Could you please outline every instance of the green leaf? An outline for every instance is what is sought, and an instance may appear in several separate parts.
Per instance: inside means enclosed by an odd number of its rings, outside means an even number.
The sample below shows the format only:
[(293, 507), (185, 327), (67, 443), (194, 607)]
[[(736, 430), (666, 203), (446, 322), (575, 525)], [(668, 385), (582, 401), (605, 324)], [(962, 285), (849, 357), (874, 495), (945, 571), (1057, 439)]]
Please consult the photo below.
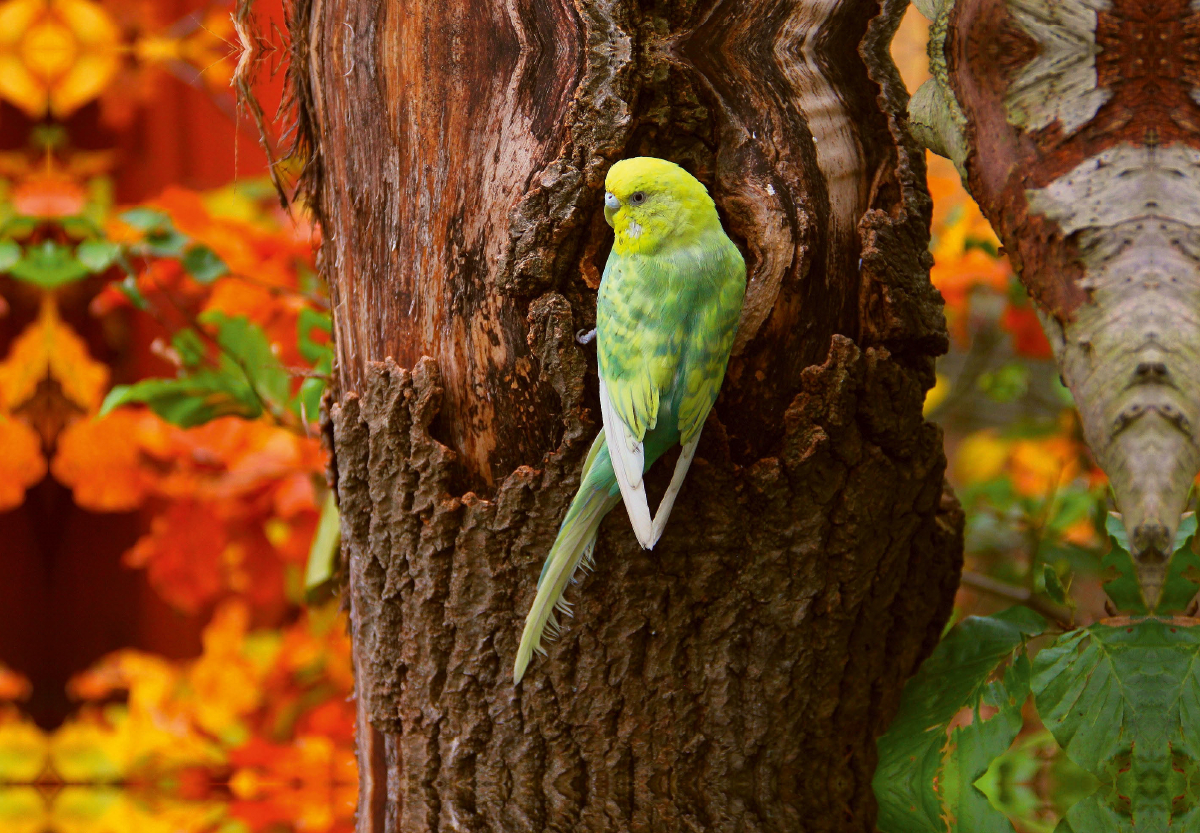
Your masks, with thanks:
[(306, 598), (309, 604), (319, 603), (329, 598), (336, 588), (334, 581), (337, 569), (340, 540), (340, 518), (334, 490), (328, 490), (322, 508), (317, 527), (310, 550), (305, 577), (305, 586)]
[(1103, 796), (1098, 791), (1079, 801), (1071, 807), (1055, 829), (1054, 833), (1142, 833), (1133, 827), (1132, 818), (1117, 812), (1111, 804), (1104, 801)]
[(159, 257), (180, 257), (190, 241), (188, 237), (172, 229), (148, 231), (145, 240), (146, 251), (150, 254)]
[(324, 376), (310, 376), (301, 383), (296, 397), (292, 404), (292, 409), (304, 422), (315, 422), (319, 416), (321, 404), (321, 400), (327, 384), (326, 379), (329, 373), (329, 360), (325, 359), (317, 369), (319, 373), (323, 370)]
[(193, 329), (187, 328), (177, 332), (172, 338), (172, 347), (178, 355), (184, 368), (196, 368), (204, 362), (208, 352), (206, 344), (200, 334)]
[(103, 235), (103, 229), (85, 215), (79, 215), (60, 218), (58, 222), (64, 232), (69, 236), (75, 239), (88, 238), (94, 238)]
[(994, 370), (981, 373), (976, 384), (981, 393), (996, 402), (1009, 403), (1018, 400), (1028, 392), (1030, 374), (1028, 366), (1022, 363), (1014, 362), (1002, 366)]
[(1043, 728), (1029, 732), (1027, 725), (1016, 743), (990, 765), (987, 773), (976, 784), (987, 796), (992, 805), (1009, 817), (1017, 828), (1035, 833), (1049, 833), (1053, 826), (1046, 818), (1048, 812), (1061, 819), (1073, 805), (1096, 792), (1099, 785), (1097, 779), (1067, 758), (1049, 732)]
[(261, 415), (262, 407), (243, 379), (225, 373), (204, 369), (184, 377), (172, 379), (147, 379), (132, 385), (118, 385), (109, 392), (101, 406), (100, 415), (104, 415), (120, 406), (139, 403), (147, 405), (152, 411), (168, 422), (185, 428), (197, 426), (223, 416), (239, 416), (245, 418), (255, 418)]
[(299, 313), (297, 325), (297, 343), (299, 351), (306, 361), (313, 363), (313, 374), (302, 382), (295, 398), (291, 404), (292, 409), (303, 421), (310, 422), (315, 420), (319, 412), (321, 398), (332, 370), (332, 345), (328, 342), (317, 342), (312, 337), (313, 329), (332, 335), (332, 322), (329, 315), (306, 307)]
[(216, 326), (216, 340), (224, 352), (220, 360), (223, 372), (231, 373), (238, 369), (264, 403), (280, 411), (289, 400), (291, 376), (274, 353), (264, 331), (244, 316), (230, 317), (219, 311), (211, 311), (199, 317), (201, 323)]
[[(1100, 779), (1104, 802), (1119, 815), (1131, 814), (1138, 831), (1169, 829), (1172, 815), (1193, 812), (1197, 796), (1180, 780), (1177, 761), (1200, 761), (1200, 628), (1181, 627), (1170, 620), (1144, 619), (1119, 627), (1101, 624), (1064, 634), (1035, 657), (1032, 688), (1041, 718), (1071, 759)], [(1102, 810), (1090, 804), (1077, 812), (1088, 816), (1092, 825), (1106, 824)], [(1069, 829), (1082, 830), (1079, 822), (1068, 813)]]
[(1059, 604), (1068, 605), (1068, 599), (1066, 591), (1054, 567), (1049, 564), (1043, 564), (1043, 575), (1046, 593), (1052, 599)]
[(148, 308), (148, 303), (139, 288), (135, 277), (130, 274), (120, 281), (117, 286), (121, 293), (126, 296), (135, 307), (140, 310), (144, 310)]
[(305, 360), (315, 365), (323, 358), (331, 355), (331, 346), (327, 341), (323, 343), (315, 341), (312, 337), (312, 331), (316, 329), (330, 336), (332, 335), (332, 320), (328, 314), (319, 312), (310, 308), (304, 308), (299, 314), (297, 324), (297, 343), (299, 352)]
[(76, 253), (77, 260), (92, 273), (100, 273), (105, 271), (113, 264), (120, 252), (120, 245), (106, 240), (95, 239), (82, 241), (77, 248)]
[[(1167, 614), (1184, 610), (1200, 588), (1200, 559), (1193, 550), (1192, 541), (1196, 534), (1197, 520), (1194, 513), (1186, 513), (1180, 522), (1173, 545), (1174, 549), (1158, 610)], [(1117, 609), (1137, 615), (1143, 615), (1148, 612), (1142, 599), (1132, 559), (1129, 553), (1127, 533), (1119, 516), (1111, 513), (1106, 520), (1106, 530), (1112, 542), (1112, 549), (1102, 560), (1102, 566), (1109, 577), (1104, 582), (1103, 589)]]
[(0, 239), (0, 272), (6, 272), (21, 259), (22, 254), (22, 250), (19, 244), (12, 240), (6, 239)]
[(985, 774), (992, 762), (1012, 744), (1023, 726), (1022, 707), (1029, 695), (1031, 667), (1027, 655), (1020, 653), (1009, 667), (1003, 680), (988, 684), (981, 699), (984, 704), (998, 708), (998, 713), (983, 721), (977, 704), (972, 724), (954, 729), (950, 739), (952, 751), (946, 756), (939, 780), (944, 804), (954, 820), (951, 829), (965, 833), (1010, 833), (1014, 830), (1007, 818), (993, 807), (976, 783)]
[(38, 221), (32, 218), (18, 215), (7, 218), (0, 226), (0, 237), (23, 240), (31, 236), (38, 226)]
[[(879, 761), (873, 785), (879, 805), (878, 828), (886, 833), (903, 833), (944, 829), (942, 801), (936, 791), (948, 723), (963, 706), (978, 706), (988, 689), (988, 678), (1000, 663), (1013, 654), (1028, 638), (1043, 633), (1047, 624), (1041, 616), (1023, 607), (1015, 607), (990, 617), (968, 617), (948, 633), (903, 691), (898, 715), (886, 734), (878, 739)], [(1008, 745), (1000, 746), (1009, 729), (996, 728), (988, 730), (978, 729), (963, 742), (973, 747), (963, 751), (955, 764), (962, 780), (978, 767), (979, 758), (1000, 755)], [(1007, 696), (993, 689), (989, 695), (996, 702)], [(1014, 678), (1013, 685), (1019, 687), (1019, 678)]]
[(209, 353), (200, 334), (190, 330), (179, 331), (171, 343), (179, 356), (184, 372), (174, 379), (147, 379), (135, 384), (115, 387), (106, 398), (101, 409), (102, 415), (123, 404), (144, 403), (165, 420), (184, 427), (199, 425), (219, 417), (232, 415), (256, 419), (268, 407), (282, 408), (287, 401), (290, 379), (287, 372), (278, 362), (262, 329), (244, 317), (229, 317), (215, 310), (200, 317), (201, 323), (215, 327), (215, 339), (221, 349), (216, 368), (200, 367)]
[(120, 219), (129, 225), (144, 231), (154, 231), (173, 228), (169, 215), (159, 210), (146, 207), (136, 207), (126, 211), (119, 215)]
[(75, 258), (71, 250), (50, 240), (45, 240), (39, 245), (26, 250), (24, 257), (10, 267), (8, 271), (15, 277), (44, 289), (53, 289), (76, 281), (87, 276), (90, 271)]
[(196, 280), (203, 284), (207, 284), (229, 273), (227, 265), (216, 254), (211, 248), (202, 244), (195, 244), (186, 249), (181, 262), (187, 272)]

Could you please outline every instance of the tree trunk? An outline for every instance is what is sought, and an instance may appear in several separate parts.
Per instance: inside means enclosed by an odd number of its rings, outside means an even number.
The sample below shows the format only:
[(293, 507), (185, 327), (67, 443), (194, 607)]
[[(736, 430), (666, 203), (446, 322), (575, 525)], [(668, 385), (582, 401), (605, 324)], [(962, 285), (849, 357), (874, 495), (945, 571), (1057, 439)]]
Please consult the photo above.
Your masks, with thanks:
[[(947, 344), (940, 300), (928, 281), (928, 201), (922, 156), (903, 129), (905, 93), (886, 51), (903, 2), (636, 3), (631, 0), (449, 0), (437, 3), (301, 0), (292, 19), (301, 133), (311, 150), (306, 183), (325, 235), (321, 259), (334, 310), (336, 361), (330, 420), (355, 649), (362, 784), (358, 830), (808, 831), (873, 829), (874, 741), (894, 711), (902, 684), (936, 641), (950, 610), (961, 559), (961, 512), (944, 486), (940, 432), (920, 415), (934, 360)], [(594, 570), (569, 592), (576, 618), (515, 688), (509, 672), (539, 573), (599, 422), (594, 348), (577, 345), (574, 333), (594, 325), (596, 285), (612, 239), (601, 215), (603, 178), (612, 161), (640, 154), (680, 161), (710, 187), (729, 231), (747, 255), (750, 279), (734, 360), (665, 536), (652, 553), (640, 551), (622, 510), (602, 525)], [(652, 506), (670, 478), (671, 460), (647, 476)]]
[(912, 99), (915, 127), (930, 147), (954, 159), (971, 193), (999, 235), (1038, 307), (1065, 383), (1074, 394), (1089, 445), (1109, 477), (1127, 528), (1145, 602), (1153, 609), (1161, 595), (1178, 523), (1200, 466), (1200, 197), (1200, 100), (1195, 56), (1200, 39), (1200, 9), (1184, 0), (1150, 3), (1132, 0), (921, 0), (922, 11), (935, 22), (930, 53), (934, 75)]

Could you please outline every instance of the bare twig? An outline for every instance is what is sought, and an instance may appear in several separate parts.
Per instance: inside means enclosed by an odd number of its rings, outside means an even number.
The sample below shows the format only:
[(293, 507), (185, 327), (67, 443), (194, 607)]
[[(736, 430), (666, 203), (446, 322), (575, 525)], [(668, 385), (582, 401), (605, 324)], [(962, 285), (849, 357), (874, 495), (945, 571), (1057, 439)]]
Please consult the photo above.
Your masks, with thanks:
[(1071, 611), (1033, 593), (1030, 589), (1000, 581), (979, 573), (964, 571), (960, 582), (967, 587), (1021, 604), (1048, 618), (1064, 630), (1073, 630), (1073, 615)]

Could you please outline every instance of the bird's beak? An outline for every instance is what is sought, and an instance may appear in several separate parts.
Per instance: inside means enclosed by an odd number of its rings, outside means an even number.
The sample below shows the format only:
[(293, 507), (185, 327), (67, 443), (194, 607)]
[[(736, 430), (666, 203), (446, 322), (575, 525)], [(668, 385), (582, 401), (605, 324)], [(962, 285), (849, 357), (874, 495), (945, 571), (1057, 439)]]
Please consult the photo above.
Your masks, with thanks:
[(611, 227), (613, 224), (613, 216), (619, 209), (621, 204), (618, 198), (610, 192), (606, 192), (604, 202), (605, 202), (604, 213), (606, 221)]

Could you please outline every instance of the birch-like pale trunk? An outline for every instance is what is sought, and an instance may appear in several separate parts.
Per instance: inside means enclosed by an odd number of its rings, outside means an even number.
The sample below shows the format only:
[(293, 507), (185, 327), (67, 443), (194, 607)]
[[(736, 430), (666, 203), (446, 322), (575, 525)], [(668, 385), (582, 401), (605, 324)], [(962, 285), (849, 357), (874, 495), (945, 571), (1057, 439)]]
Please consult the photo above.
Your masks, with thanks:
[(1177, 526), (1200, 466), (1200, 129), (1200, 4), (1186, 0), (923, 0), (917, 5), (933, 21), (930, 55), (934, 76), (912, 99), (913, 130), (933, 149), (955, 160), (971, 193), (995, 228), (1038, 308), (1065, 382), (1075, 397), (1088, 443), (1109, 478), (1127, 529), (1145, 601), (1152, 609), (1161, 595)]

